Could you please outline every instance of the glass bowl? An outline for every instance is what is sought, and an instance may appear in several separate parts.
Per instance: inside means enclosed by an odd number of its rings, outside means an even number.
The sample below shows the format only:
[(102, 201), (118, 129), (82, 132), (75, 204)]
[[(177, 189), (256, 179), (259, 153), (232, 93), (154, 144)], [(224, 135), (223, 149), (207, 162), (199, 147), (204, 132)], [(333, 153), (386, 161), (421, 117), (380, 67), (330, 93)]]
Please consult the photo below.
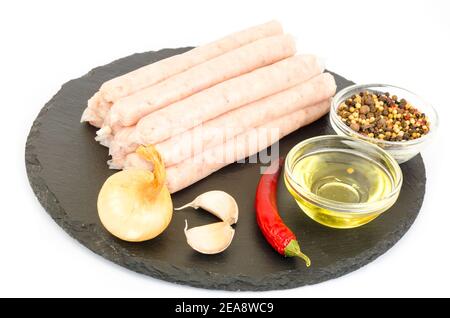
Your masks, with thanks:
[[(333, 99), (330, 111), (330, 123), (334, 130), (337, 134), (361, 139), (375, 144), (387, 151), (400, 163), (406, 162), (416, 155), (427, 145), (434, 135), (438, 127), (438, 115), (433, 107), (411, 91), (395, 86), (383, 84), (365, 84), (363, 85), (353, 85), (346, 88), (337, 93)], [(420, 111), (426, 114), (429, 119), (430, 125), (429, 133), (417, 139), (406, 141), (386, 141), (374, 138), (371, 138), (354, 131), (341, 120), (337, 114), (337, 110), (340, 104), (353, 95), (365, 90), (372, 92), (379, 92), (383, 93), (388, 92), (392, 95), (396, 95), (400, 98), (404, 98), (416, 108)]]
[[(368, 223), (390, 208), (397, 200), (403, 180), (402, 172), (396, 160), (387, 152), (371, 143), (358, 139), (336, 135), (327, 135), (312, 138), (302, 141), (291, 149), (287, 156), (285, 161), (284, 178), (287, 188), (303, 211), (312, 219), (324, 225), (335, 228), (353, 228)], [(313, 192), (309, 189), (315, 186), (308, 187), (301, 180), (311, 179), (314, 175), (324, 173), (324, 169), (318, 170), (299, 169), (303, 165), (297, 166), (302, 160), (324, 152), (334, 154), (334, 159), (324, 163), (335, 169), (331, 165), (336, 164), (336, 171), (342, 167), (349, 169), (354, 166), (355, 170), (346, 172), (354, 174), (353, 180), (357, 179), (371, 181), (371, 175), (367, 174), (365, 170), (366, 166), (359, 166), (348, 160), (348, 158), (360, 158), (370, 163), (370, 168), (374, 164), (386, 173), (381, 174), (389, 179), (389, 187), (384, 183), (379, 182), (380, 187), (367, 188), (378, 196), (368, 196), (365, 200), (340, 201), (334, 200), (320, 194), (319, 190)], [(355, 187), (350, 180), (334, 178), (342, 184), (336, 186)], [(297, 175), (300, 170), (301, 176)], [(347, 157), (351, 155), (357, 157)]]

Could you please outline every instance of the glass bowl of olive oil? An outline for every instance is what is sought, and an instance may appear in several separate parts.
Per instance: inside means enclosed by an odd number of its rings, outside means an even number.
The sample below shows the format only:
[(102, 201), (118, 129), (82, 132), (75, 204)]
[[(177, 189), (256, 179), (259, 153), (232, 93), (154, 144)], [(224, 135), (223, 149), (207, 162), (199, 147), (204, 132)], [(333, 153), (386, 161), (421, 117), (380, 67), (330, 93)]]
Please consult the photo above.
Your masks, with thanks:
[(358, 139), (335, 135), (329, 135), (311, 138), (301, 142), (291, 149), (286, 158), (285, 165), (284, 178), (287, 188), (303, 211), (312, 219), (326, 226), (343, 229), (361, 226), (371, 221), (390, 208), (397, 200), (403, 180), (402, 172), (396, 160), (388, 153), (374, 144)]

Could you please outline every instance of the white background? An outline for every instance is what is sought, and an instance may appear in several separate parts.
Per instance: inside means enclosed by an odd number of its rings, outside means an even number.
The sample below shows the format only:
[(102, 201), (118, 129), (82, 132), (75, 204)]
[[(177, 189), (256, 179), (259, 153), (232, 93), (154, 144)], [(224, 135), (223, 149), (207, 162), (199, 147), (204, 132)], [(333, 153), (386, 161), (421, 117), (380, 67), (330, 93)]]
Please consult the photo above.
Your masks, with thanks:
[[(0, 192), (1, 196), (0, 241), (0, 296), (211, 296), (215, 297), (238, 296), (262, 297), (359, 296), (450, 296), (450, 239), (449, 132), (450, 104), (448, 75), (450, 71), (450, 9), (448, 1), (265, 1), (97, 1), (0, 1), (0, 83), (2, 118), (0, 126), (2, 141)], [(269, 20), (275, 18), (282, 22), (286, 30), (296, 36), (300, 50), (317, 54), (326, 60), (327, 67), (359, 83), (376, 82), (396, 84), (413, 90), (433, 104), (438, 110), (441, 120), (439, 135), (423, 154), (427, 169), (427, 191), (422, 210), (413, 226), (400, 242), (384, 255), (364, 268), (343, 277), (317, 285), (289, 290), (260, 293), (234, 293), (198, 289), (171, 284), (137, 274), (108, 262), (80, 245), (55, 224), (38, 203), (28, 184), (24, 162), (24, 146), (30, 126), (41, 108), (58, 90), (61, 84), (84, 74), (92, 68), (133, 53), (163, 48), (195, 45), (215, 39), (230, 32)]]

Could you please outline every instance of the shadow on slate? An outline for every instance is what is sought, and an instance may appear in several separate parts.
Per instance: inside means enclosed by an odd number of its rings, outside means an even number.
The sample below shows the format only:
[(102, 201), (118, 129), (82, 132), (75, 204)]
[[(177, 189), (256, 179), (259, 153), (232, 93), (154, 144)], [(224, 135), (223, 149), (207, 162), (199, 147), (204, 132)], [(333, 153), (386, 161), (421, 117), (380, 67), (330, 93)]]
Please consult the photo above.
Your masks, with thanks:
[[(174, 213), (173, 219), (167, 230), (157, 238), (143, 243), (127, 243), (114, 238), (102, 226), (97, 215), (96, 204), (97, 195), (104, 181), (115, 172), (106, 168), (107, 150), (94, 141), (95, 128), (79, 122), (87, 101), (104, 81), (163, 58), (186, 51), (191, 48), (180, 48), (135, 54), (94, 69), (84, 76), (64, 84), (61, 89), (42, 109), (31, 128), (26, 145), (26, 167), (30, 183), (41, 204), (55, 221), (69, 234), (92, 251), (128, 269), (167, 281), (204, 288), (230, 290), (268, 290), (292, 288), (321, 282), (344, 275), (369, 263), (385, 252), (397, 242), (410, 227), (419, 212), (425, 192), (425, 169), (420, 155), (402, 165), (404, 184), (398, 201), (389, 211), (374, 221), (360, 228), (349, 230), (336, 230), (319, 225), (302, 213), (280, 181), (278, 198), (280, 213), (287, 224), (297, 234), (303, 250), (312, 260), (312, 267), (306, 268), (302, 259), (287, 259), (277, 254), (266, 242), (256, 225), (253, 205), (255, 189), (259, 178), (260, 164), (232, 164), (173, 196), (174, 206), (181, 206), (203, 192), (215, 189), (224, 190), (236, 198), (240, 208), (240, 215), (235, 237), (230, 247), (223, 253), (209, 256), (196, 253), (187, 245), (183, 231), (184, 220), (188, 219), (190, 227), (206, 224), (217, 220), (211, 215), (190, 209)], [(326, 116), (316, 122), (289, 135), (280, 141), (280, 153), (283, 157), (297, 143), (309, 137), (333, 133)], [(339, 90), (353, 83), (334, 73)]]

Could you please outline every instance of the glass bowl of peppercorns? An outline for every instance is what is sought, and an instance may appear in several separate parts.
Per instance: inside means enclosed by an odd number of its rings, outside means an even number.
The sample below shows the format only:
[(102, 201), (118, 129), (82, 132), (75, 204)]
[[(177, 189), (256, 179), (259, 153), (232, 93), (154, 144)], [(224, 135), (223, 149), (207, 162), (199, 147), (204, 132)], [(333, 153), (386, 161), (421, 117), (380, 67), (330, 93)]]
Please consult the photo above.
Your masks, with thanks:
[(395, 86), (383, 84), (366, 84), (362, 85), (352, 85), (338, 92), (333, 99), (330, 112), (330, 122), (336, 134), (359, 138), (377, 145), (387, 151), (400, 163), (405, 162), (417, 155), (431, 139), (438, 126), (438, 115), (433, 107), (411, 91)]

